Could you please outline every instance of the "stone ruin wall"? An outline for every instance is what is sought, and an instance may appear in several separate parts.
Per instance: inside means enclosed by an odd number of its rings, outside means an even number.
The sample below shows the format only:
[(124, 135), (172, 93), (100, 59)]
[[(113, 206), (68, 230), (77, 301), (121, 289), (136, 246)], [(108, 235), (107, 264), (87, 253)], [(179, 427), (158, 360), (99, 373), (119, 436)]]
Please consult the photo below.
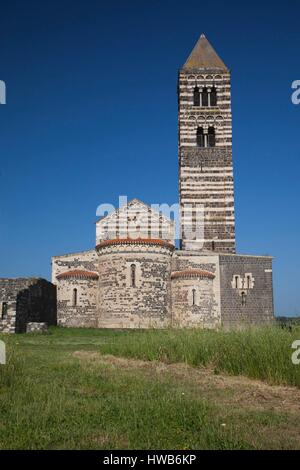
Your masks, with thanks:
[[(11, 333), (19, 333), (26, 332), (26, 326), (28, 322), (45, 322), (49, 325), (56, 325), (56, 291), (55, 286), (46, 280), (38, 278), (2, 278), (0, 281), (0, 332)], [(4, 310), (4, 304), (7, 307)]]

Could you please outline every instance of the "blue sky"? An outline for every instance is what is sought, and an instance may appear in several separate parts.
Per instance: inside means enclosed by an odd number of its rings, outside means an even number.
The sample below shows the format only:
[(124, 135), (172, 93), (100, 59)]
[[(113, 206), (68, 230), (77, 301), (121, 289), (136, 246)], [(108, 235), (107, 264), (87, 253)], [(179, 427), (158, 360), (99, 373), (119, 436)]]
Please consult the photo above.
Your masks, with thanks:
[(291, 103), (291, 83), (300, 78), (299, 27), (300, 5), (298, 1), (245, 3), (238, 9), (236, 2), (214, 2), (210, 8), (205, 1), (87, 1), (2, 1), (0, 20), (0, 77), (7, 85), (7, 105), (0, 105), (0, 277), (38, 275), (50, 278), (50, 256), (94, 247), (96, 208), (102, 202), (116, 203), (120, 194), (137, 197), (148, 203), (173, 203), (178, 201), (177, 114), (176, 84), (178, 68), (183, 64), (202, 31), (232, 71), (233, 144), (234, 151), (237, 247), (239, 252), (253, 254), (270, 254), (274, 256), (274, 286), (276, 313), (284, 315), (300, 315), (299, 260), (300, 141), (299, 137), (300, 107)]

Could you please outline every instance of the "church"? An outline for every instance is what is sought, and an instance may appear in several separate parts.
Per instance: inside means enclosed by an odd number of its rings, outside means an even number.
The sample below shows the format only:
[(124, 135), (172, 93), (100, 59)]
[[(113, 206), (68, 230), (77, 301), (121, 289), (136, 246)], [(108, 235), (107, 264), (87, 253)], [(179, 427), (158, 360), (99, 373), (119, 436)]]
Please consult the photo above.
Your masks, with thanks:
[(274, 318), (272, 268), (272, 257), (236, 254), (233, 168), (232, 152), (231, 80), (229, 71), (203, 33), (178, 74), (178, 147), (179, 171), (180, 247), (175, 246), (175, 225), (173, 219), (136, 199), (96, 221), (96, 246), (87, 251), (52, 257), (52, 282), (57, 288), (57, 324), (66, 327), (123, 328), (192, 328), (231, 328), (271, 322)]

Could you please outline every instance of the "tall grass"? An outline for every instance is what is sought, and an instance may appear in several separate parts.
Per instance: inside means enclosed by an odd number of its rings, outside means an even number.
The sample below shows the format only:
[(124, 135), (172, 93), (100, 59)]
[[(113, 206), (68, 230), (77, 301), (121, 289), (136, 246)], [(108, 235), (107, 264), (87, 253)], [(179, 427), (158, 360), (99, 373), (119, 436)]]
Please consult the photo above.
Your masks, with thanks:
[(21, 354), (17, 349), (14, 342), (9, 336), (5, 336), (1, 335), (1, 340), (5, 342), (6, 348), (6, 355), (7, 363), (4, 365), (0, 365), (0, 391), (2, 387), (8, 387), (13, 385), (19, 378), (23, 369), (24, 362), (24, 358)]
[[(123, 356), (172, 362), (186, 362), (195, 366), (213, 366), (216, 371), (225, 370), (232, 374), (242, 374), (265, 379), (272, 383), (289, 383), (299, 386), (300, 366), (293, 366), (290, 359), (292, 341), (300, 336), (300, 330), (289, 331), (275, 328), (234, 332), (189, 330), (143, 331), (92, 330), (52, 328), (49, 335), (27, 334), (22, 335), (0, 336), (7, 346), (7, 365), (0, 368), (0, 449), (197, 449), (299, 448), (299, 417), (295, 410), (279, 412), (271, 401), (256, 409), (252, 403), (236, 401), (241, 389), (224, 390), (212, 385), (208, 394), (205, 385), (172, 373), (172, 368), (167, 369), (165, 373), (155, 373), (156, 368), (133, 367), (123, 368), (117, 361), (103, 360), (97, 351)], [(91, 355), (78, 356), (74, 351), (88, 351)]]
[(212, 366), (216, 372), (223, 371), (235, 375), (245, 375), (251, 378), (264, 380), (271, 384), (282, 384), (300, 387), (300, 367), (293, 364), (291, 359), (292, 351), (291, 345), (295, 339), (300, 339), (300, 327), (294, 327), (291, 331), (275, 326), (268, 326), (228, 332), (222, 331), (192, 330), (134, 331), (112, 338), (111, 342), (100, 346), (102, 353), (148, 360), (154, 360), (174, 363), (179, 362), (184, 362), (194, 366)]
[[(143, 370), (124, 371), (96, 363), (80, 362), (73, 354), (73, 348), (70, 342), (68, 352), (61, 344), (61, 339), (64, 333), (53, 328), (53, 345), (45, 335), (26, 335), (6, 339), (8, 364), (0, 368), (0, 449), (116, 449), (121, 448), (162, 449), (192, 449), (197, 448), (212, 449), (244, 449), (254, 446), (247, 435), (241, 436), (238, 428), (233, 427), (226, 434), (220, 424), (224, 419), (217, 406), (207, 400), (195, 395), (192, 388), (170, 378), (158, 377), (154, 379), (143, 374)], [(78, 332), (73, 330), (77, 347)], [(90, 341), (91, 333), (87, 331), (86, 342)], [(66, 337), (71, 339), (70, 331), (66, 331)], [(83, 339), (84, 333), (83, 329), (80, 335)], [(93, 333), (97, 337), (97, 329)]]

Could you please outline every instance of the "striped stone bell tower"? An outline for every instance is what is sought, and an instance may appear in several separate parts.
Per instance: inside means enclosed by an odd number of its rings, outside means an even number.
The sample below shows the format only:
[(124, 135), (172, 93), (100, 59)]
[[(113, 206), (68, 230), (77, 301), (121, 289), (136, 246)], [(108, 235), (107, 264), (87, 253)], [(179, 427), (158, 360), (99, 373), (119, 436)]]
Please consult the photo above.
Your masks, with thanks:
[(180, 202), (182, 210), (181, 228), (182, 226), (181, 245), (182, 250), (194, 250), (206, 252), (227, 253), (235, 253), (235, 226), (232, 151), (232, 127), (230, 77), (230, 72), (203, 34), (202, 34), (184, 65), (179, 72), (178, 89), (179, 161), (179, 180)]

